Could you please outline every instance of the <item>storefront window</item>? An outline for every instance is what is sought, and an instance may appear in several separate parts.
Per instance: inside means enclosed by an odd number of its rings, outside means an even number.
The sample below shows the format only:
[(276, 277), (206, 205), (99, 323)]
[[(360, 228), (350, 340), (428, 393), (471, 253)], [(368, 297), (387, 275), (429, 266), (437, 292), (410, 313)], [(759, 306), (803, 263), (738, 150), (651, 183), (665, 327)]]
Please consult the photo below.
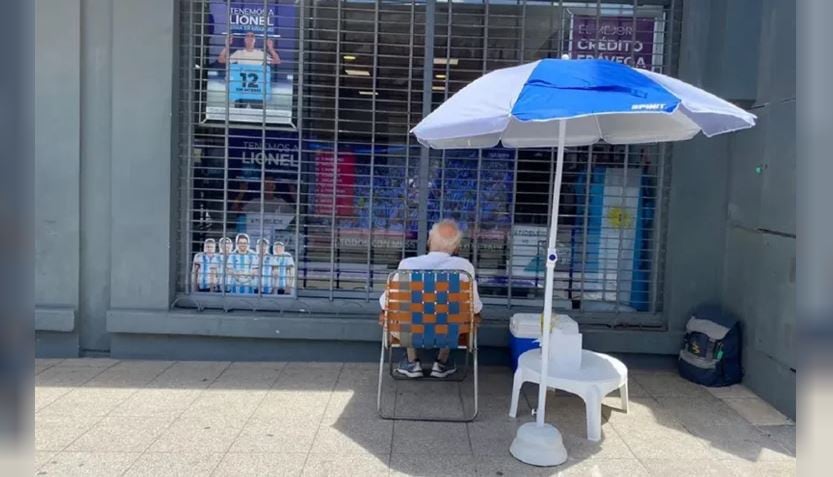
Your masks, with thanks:
[[(431, 97), (431, 109), (486, 71), (548, 57), (599, 57), (665, 72), (673, 67), (677, 7), (659, 2), (598, 3), (526, 1), (435, 2), (433, 17), (426, 18), (426, 0), (326, 1), (304, 0), (181, 0), (182, 170), (183, 215), (179, 281), (183, 296), (198, 297), (208, 306), (224, 306), (225, 300), (252, 299), (280, 309), (301, 298), (373, 300), (382, 290), (388, 273), (405, 257), (418, 254), (425, 230), (443, 216), (457, 219), (467, 235), (460, 252), (477, 266), (481, 295), (492, 304), (535, 304), (542, 298), (544, 272), (541, 257), (546, 234), (554, 164), (553, 150), (423, 151), (408, 131), (423, 117), (423, 97)], [(562, 306), (593, 312), (657, 312), (661, 306), (666, 151), (658, 146), (618, 147), (601, 145), (567, 151), (558, 245), (562, 252), (556, 279), (556, 295)], [(424, 51), (426, 24), (433, 33), (433, 51)], [(431, 82), (423, 81), (424, 67), (431, 68)]]

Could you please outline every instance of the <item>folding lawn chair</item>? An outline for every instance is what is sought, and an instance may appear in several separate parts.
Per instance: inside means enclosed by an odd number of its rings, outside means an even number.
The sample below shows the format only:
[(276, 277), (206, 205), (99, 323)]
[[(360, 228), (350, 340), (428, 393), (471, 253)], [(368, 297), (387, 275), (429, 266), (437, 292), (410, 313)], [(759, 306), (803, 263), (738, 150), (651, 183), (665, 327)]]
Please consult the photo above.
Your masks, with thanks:
[[(389, 275), (387, 280), (385, 309), (380, 320), (383, 329), (377, 397), (377, 410), (383, 419), (433, 421), (471, 422), (478, 414), (478, 383), (477, 322), (474, 311), (473, 278), (468, 272), (460, 270), (396, 270)], [(447, 348), (467, 351), (463, 372), (452, 378), (442, 380), (462, 382), (468, 375), (470, 356), (473, 363), (473, 413), (469, 416), (457, 419), (439, 418), (398, 417), (394, 415), (385, 415), (382, 410), (382, 383), (384, 375), (385, 357), (387, 351), (390, 376), (395, 380), (408, 379), (395, 375), (393, 365), (393, 349), (409, 347), (427, 349)], [(438, 380), (426, 376), (425, 380)]]

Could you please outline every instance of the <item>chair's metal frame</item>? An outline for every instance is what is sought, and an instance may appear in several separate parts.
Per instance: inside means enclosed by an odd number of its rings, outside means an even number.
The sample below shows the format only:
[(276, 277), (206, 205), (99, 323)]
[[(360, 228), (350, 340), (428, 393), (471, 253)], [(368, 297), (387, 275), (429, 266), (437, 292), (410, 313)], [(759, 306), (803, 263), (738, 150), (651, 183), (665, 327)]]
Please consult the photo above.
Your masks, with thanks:
[(479, 396), (478, 370), (477, 323), (474, 311), (474, 300), (473, 287), (476, 286), (473, 276), (465, 270), (398, 270), (389, 274), (386, 283), (386, 293), (389, 298), (390, 283), (398, 274), (419, 272), (428, 273), (457, 273), (472, 284), (469, 290), (470, 331), (468, 335), (468, 341), (466, 345), (459, 345), (451, 350), (465, 350), (466, 357), (463, 372), (452, 378), (435, 378), (431, 377), (415, 378), (420, 381), (442, 381), (459, 383), (465, 380), (469, 372), (469, 362), (471, 357), (473, 376), (473, 411), (470, 416), (459, 418), (415, 417), (408, 416), (400, 417), (394, 414), (386, 415), (382, 409), (382, 388), (385, 364), (385, 355), (388, 354), (389, 374), (394, 381), (406, 380), (411, 381), (416, 379), (399, 376), (394, 372), (393, 353), (394, 348), (406, 348), (399, 343), (395, 344), (390, 340), (391, 336), (388, 325), (388, 302), (384, 308), (382, 325), (383, 329), (377, 394), (377, 412), (381, 418), (389, 420), (438, 422), (472, 422), (477, 416), (479, 411), (478, 394)]

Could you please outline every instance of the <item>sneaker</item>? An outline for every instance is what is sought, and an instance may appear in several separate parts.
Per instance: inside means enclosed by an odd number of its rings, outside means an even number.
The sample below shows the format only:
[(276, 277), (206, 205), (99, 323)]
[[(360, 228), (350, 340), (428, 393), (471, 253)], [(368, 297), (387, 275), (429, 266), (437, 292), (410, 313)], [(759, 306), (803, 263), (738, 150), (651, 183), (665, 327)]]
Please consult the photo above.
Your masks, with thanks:
[(408, 361), (407, 358), (403, 358), (400, 362), (398, 366), (395, 371), (399, 374), (405, 376), (409, 378), (414, 378), (423, 377), (423, 372), (421, 364), (419, 360), (412, 362)]
[(454, 361), (450, 360), (445, 363), (441, 363), (440, 361), (435, 361), (432, 368), (431, 373), (431, 377), (440, 378), (444, 378), (456, 372), (457, 370)]

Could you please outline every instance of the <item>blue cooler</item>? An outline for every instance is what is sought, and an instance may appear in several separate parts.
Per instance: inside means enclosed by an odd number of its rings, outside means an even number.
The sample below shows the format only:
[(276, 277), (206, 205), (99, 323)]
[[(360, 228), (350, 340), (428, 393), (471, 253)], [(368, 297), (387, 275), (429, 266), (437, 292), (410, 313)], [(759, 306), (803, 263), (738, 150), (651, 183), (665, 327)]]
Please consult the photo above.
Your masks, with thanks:
[(540, 336), (540, 313), (517, 313), (510, 318), (510, 332), (509, 343), (512, 363), (511, 364), (513, 372), (517, 369), (518, 362), (520, 355), (529, 350), (539, 348), (539, 344), (535, 342)]

